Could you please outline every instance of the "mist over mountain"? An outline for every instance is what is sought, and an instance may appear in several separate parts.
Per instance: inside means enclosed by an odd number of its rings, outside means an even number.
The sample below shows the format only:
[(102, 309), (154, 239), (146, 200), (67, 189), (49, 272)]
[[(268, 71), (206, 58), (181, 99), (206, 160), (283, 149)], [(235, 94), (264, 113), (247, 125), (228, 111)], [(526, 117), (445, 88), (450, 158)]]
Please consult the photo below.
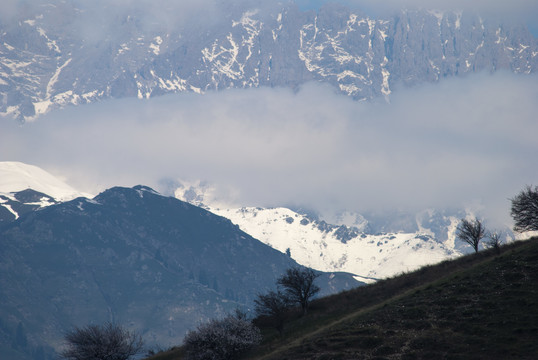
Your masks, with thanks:
[[(506, 199), (536, 178), (536, 171), (528, 166), (536, 149), (536, 38), (527, 30), (537, 6), (517, 1), (512, 3), (454, 2), (434, 1), (431, 11), (420, 1), (392, 2), (348, 1), (343, 5), (314, 2), (283, 3), (275, 1), (181, 1), (64, 2), (24, 1), (8, 1), (2, 16), (0, 110), (7, 118), (0, 123), (0, 150), (5, 160), (17, 160), (53, 169), (85, 192), (97, 193), (115, 185), (133, 186), (142, 182), (156, 188), (163, 178), (211, 181), (225, 189), (244, 206), (309, 208), (330, 216), (342, 211), (380, 213), (388, 209), (411, 214), (429, 209), (447, 208), (485, 210), (496, 226), (509, 226)], [(28, 122), (20, 128), (10, 117)]]
[(182, 1), (180, 5), (165, 1), (153, 3), (130, 1), (118, 4), (105, 2), (59, 1), (16, 3), (12, 7), (12, 17), (0, 22), (2, 41), (0, 45), (0, 113), (25, 121), (59, 107), (89, 103), (110, 98), (134, 97), (142, 99), (170, 93), (185, 92), (203, 93), (230, 88), (283, 87), (294, 89), (309, 81), (328, 83), (340, 92), (360, 101), (387, 97), (399, 86), (408, 86), (476, 72), (505, 70), (524, 74), (535, 73), (538, 67), (538, 42), (523, 24), (500, 22), (496, 17), (488, 18), (466, 11), (403, 10), (381, 18), (374, 18), (363, 13), (338, 4), (325, 4), (318, 10), (301, 10), (293, 3), (224, 2), (207, 0), (200, 4)]

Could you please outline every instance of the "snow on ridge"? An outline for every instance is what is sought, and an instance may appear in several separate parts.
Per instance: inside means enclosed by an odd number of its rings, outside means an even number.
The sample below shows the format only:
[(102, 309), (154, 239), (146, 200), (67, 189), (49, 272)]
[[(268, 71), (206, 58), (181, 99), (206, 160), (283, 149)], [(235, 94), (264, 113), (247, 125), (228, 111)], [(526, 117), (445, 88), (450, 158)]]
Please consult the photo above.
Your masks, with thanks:
[(283, 253), (287, 253), (292, 258), (299, 263), (317, 270), (328, 272), (347, 272), (356, 276), (359, 281), (369, 283), (379, 279), (414, 270), (426, 265), (437, 263), (444, 260), (460, 256), (461, 252), (457, 250), (452, 237), (442, 243), (436, 240), (429, 229), (422, 228), (416, 232), (371, 234), (364, 232), (365, 218), (360, 228), (334, 225), (330, 225), (322, 221), (317, 221), (287, 208), (234, 207), (225, 205), (220, 200), (218, 206), (214, 201), (216, 192), (213, 187), (198, 183), (184, 184), (175, 191), (176, 198), (204, 208), (220, 216), (227, 218), (244, 231), (260, 241)]
[(66, 201), (71, 200), (77, 197), (94, 197), (91, 195), (78, 191), (39, 167), (18, 162), (5, 161), (7, 162), (0, 162), (0, 193), (11, 193), (31, 189), (48, 195), (59, 201)]
[(161, 51), (160, 47), (163, 42), (162, 38), (160, 36), (156, 36), (153, 40), (155, 41), (151, 43), (149, 47), (151, 47), (150, 48), (154, 54), (155, 55), (159, 55)]
[(52, 76), (47, 85), (46, 92), (46, 99), (50, 99), (53, 88), (56, 83), (61, 72), (72, 60), (72, 58), (70, 58), (64, 63), (58, 67), (54, 75)]
[(244, 231), (268, 245), (284, 253), (289, 253), (292, 258), (301, 264), (321, 271), (332, 272), (339, 271), (348, 272), (363, 278), (385, 278), (401, 273), (415, 270), (425, 265), (436, 263), (461, 254), (434, 240), (425, 234), (415, 233), (359, 234), (346, 241), (339, 240), (336, 232), (337, 228), (326, 230), (320, 227), (320, 222), (310, 220), (305, 216), (284, 208), (263, 209), (257, 208), (223, 209), (217, 210), (209, 208), (209, 210), (230, 220)]
[(444, 12), (441, 10), (427, 10), (427, 12), (431, 15), (436, 17), (438, 21), (438, 25), (440, 25), (444, 17)]
[(0, 206), (2, 206), (8, 210), (8, 211), (14, 215), (15, 219), (17, 219), (19, 218), (19, 214), (15, 211), (13, 209), (9, 204), (5, 204), (5, 202), (7, 202), (0, 198)]

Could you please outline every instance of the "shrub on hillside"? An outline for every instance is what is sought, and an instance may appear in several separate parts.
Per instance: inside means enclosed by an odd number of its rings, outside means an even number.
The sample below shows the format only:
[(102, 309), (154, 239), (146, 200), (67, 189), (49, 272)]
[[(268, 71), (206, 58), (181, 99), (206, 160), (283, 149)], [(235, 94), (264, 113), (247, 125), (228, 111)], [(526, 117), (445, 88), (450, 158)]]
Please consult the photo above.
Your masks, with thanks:
[(228, 316), (219, 320), (214, 319), (206, 323), (201, 325), (195, 330), (188, 333), (184, 340), (184, 346), (188, 359), (197, 360), (230, 360), (235, 359), (245, 352), (261, 342), (261, 337), (259, 329), (246, 319), (245, 315), (238, 312), (237, 314)]
[(143, 342), (141, 337), (137, 332), (132, 332), (117, 324), (111, 323), (107, 323), (103, 325), (90, 325), (80, 328), (76, 327), (65, 334), (66, 348), (60, 353), (60, 357), (67, 360), (126, 360), (140, 353), (143, 347)]
[(493, 249), (498, 253), (500, 253), (501, 245), (503, 244), (502, 233), (503, 232), (493, 232), (488, 235), (489, 239), (490, 240), (486, 241), (486, 246), (489, 248)]
[(256, 299), (254, 300), (255, 304), (255, 310), (259, 318), (261, 315), (270, 319), (274, 327), (282, 337), (285, 322), (288, 318), (289, 307), (291, 303), (287, 296), (279, 290), (275, 291), (272, 290), (265, 294), (258, 294)]

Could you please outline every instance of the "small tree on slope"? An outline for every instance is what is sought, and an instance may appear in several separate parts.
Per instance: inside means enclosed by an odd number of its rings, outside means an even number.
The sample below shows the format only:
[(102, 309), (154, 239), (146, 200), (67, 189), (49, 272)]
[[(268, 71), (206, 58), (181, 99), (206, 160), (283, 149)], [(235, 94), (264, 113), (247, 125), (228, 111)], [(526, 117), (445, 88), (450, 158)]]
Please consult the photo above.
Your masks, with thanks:
[(496, 231), (488, 234), (489, 239), (490, 240), (486, 241), (486, 245), (490, 248), (494, 249), (497, 253), (500, 253), (501, 246), (503, 243), (502, 236), (502, 232), (498, 232)]
[(480, 220), (476, 219), (472, 220), (462, 219), (456, 230), (456, 236), (462, 241), (472, 246), (476, 254), (478, 251), (478, 247), (481, 239), (485, 237), (486, 233), (485, 228)]
[(535, 186), (533, 190), (531, 186), (528, 186), (511, 200), (511, 215), (515, 221), (514, 230), (519, 232), (530, 231), (538, 231), (538, 186)]
[(314, 282), (319, 275), (315, 273), (312, 269), (306, 268), (302, 269), (297, 267), (287, 269), (286, 273), (277, 280), (277, 284), (283, 287), (286, 295), (290, 301), (297, 303), (302, 307), (303, 315), (307, 313), (310, 300), (312, 298), (321, 290)]
[(271, 290), (266, 294), (259, 294), (255, 300), (255, 310), (258, 316), (263, 316), (267, 317), (272, 321), (273, 325), (282, 337), (285, 322), (288, 316), (289, 305), (290, 303), (288, 297), (279, 290), (275, 291)]

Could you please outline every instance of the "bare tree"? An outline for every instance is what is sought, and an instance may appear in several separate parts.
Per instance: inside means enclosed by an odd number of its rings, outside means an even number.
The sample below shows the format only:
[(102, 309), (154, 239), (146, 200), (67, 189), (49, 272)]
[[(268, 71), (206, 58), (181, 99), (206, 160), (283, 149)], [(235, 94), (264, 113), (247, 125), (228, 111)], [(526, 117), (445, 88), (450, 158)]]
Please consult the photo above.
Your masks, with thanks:
[(502, 237), (502, 232), (495, 231), (493, 232), (488, 234), (488, 236), (489, 240), (485, 242), (488, 247), (493, 249), (498, 253), (500, 253), (500, 248), (503, 242)]
[(65, 334), (66, 348), (59, 354), (62, 358), (70, 360), (126, 360), (137, 354), (142, 353), (143, 343), (141, 336), (135, 332), (131, 332), (119, 325), (111, 323), (106, 323), (103, 325), (89, 325), (81, 328), (77, 327)]
[(472, 246), (476, 253), (478, 252), (478, 248), (480, 240), (486, 235), (486, 231), (481, 221), (476, 218), (473, 220), (462, 219), (456, 230), (456, 236), (462, 241)]
[(284, 328), (284, 324), (287, 318), (290, 304), (289, 299), (279, 290), (275, 291), (270, 291), (266, 294), (259, 294), (255, 300), (255, 310), (258, 316), (265, 316), (269, 318), (273, 321), (273, 325), (281, 336)]
[(298, 267), (287, 269), (286, 273), (277, 280), (277, 284), (283, 287), (287, 296), (290, 301), (297, 303), (302, 307), (303, 315), (307, 313), (310, 300), (313, 297), (321, 290), (314, 282), (316, 278), (320, 276), (311, 269), (307, 268), (302, 269)]
[(538, 186), (534, 186), (534, 190), (531, 186), (525, 186), (527, 187), (523, 190), (511, 200), (511, 215), (515, 221), (514, 230), (519, 232), (530, 231), (538, 231)]
[(261, 337), (259, 329), (246, 319), (246, 315), (242, 312), (236, 311), (236, 315), (229, 315), (223, 319), (218, 320), (214, 319), (205, 324), (200, 325), (196, 330), (188, 333), (184, 339), (185, 349), (187, 354), (187, 358), (193, 360), (229, 360), (236, 359), (243, 353), (261, 342)]

